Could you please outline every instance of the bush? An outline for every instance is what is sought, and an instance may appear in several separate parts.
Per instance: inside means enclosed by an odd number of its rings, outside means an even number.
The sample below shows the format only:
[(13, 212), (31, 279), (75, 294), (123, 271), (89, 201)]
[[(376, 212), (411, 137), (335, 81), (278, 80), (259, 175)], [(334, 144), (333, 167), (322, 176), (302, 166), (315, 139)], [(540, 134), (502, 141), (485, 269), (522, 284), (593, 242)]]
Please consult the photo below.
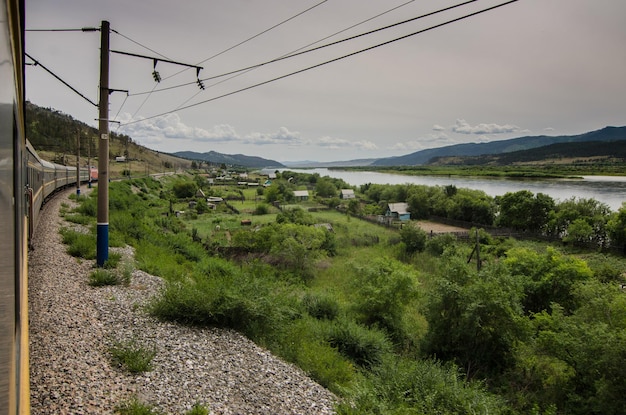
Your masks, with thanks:
[(264, 215), (269, 213), (269, 206), (266, 204), (260, 204), (256, 206), (254, 213), (256, 215)]
[(86, 234), (74, 231), (63, 227), (60, 231), (62, 238), (64, 244), (68, 245), (67, 252), (72, 256), (87, 259), (96, 259), (96, 237), (92, 234)]
[(195, 404), (192, 409), (186, 412), (185, 415), (209, 415), (209, 413), (210, 413), (208, 408), (200, 404)]
[(195, 325), (231, 328), (241, 332), (254, 340), (263, 340), (275, 334), (281, 326), (295, 314), (296, 306), (291, 298), (286, 295), (283, 288), (279, 283), (267, 280), (267, 276), (243, 275), (238, 273), (219, 277), (208, 278), (201, 276), (175, 283), (170, 283), (152, 303), (150, 307), (151, 312), (160, 319)]
[(339, 305), (335, 299), (328, 295), (324, 295), (306, 294), (302, 300), (303, 305), (308, 314), (317, 319), (322, 319), (333, 320), (339, 315)]
[(322, 338), (325, 323), (309, 318), (303, 318), (295, 321), (285, 327), (284, 334), (281, 340), (279, 353), (283, 358), (296, 364), (317, 382), (321, 385), (336, 393), (341, 394), (352, 381), (355, 374), (355, 369), (348, 359), (341, 355), (338, 351)]
[(124, 415), (160, 415), (160, 412), (156, 411), (153, 406), (142, 403), (135, 395), (129, 400), (115, 407), (115, 412)]
[(421, 252), (425, 249), (427, 237), (427, 235), (425, 231), (418, 227), (410, 224), (406, 224), (400, 232), (401, 239), (405, 246), (406, 252), (410, 254), (416, 252)]
[(330, 325), (328, 332), (326, 334), (327, 340), (332, 347), (336, 347), (339, 352), (356, 364), (365, 368), (371, 368), (380, 364), (385, 354), (391, 351), (391, 345), (388, 339), (384, 333), (377, 329), (369, 329), (359, 325), (355, 322), (343, 319), (337, 321)]
[(179, 181), (173, 185), (172, 189), (175, 195), (178, 199), (189, 198), (194, 196), (196, 192), (197, 188), (195, 183), (190, 181)]
[(355, 270), (359, 277), (354, 280), (355, 305), (353, 307), (357, 314), (359, 321), (369, 326), (377, 326), (386, 330), (397, 341), (402, 340), (405, 335), (403, 325), (403, 316), (406, 306), (417, 294), (417, 279), (412, 268), (387, 258), (374, 260)]
[(88, 285), (96, 287), (97, 286), (103, 286), (118, 285), (120, 282), (117, 275), (114, 271), (107, 269), (98, 269), (94, 271), (89, 275)]
[(133, 339), (125, 342), (116, 342), (109, 348), (109, 352), (115, 365), (122, 367), (132, 373), (140, 373), (150, 371), (152, 370), (152, 361), (156, 354), (156, 348), (148, 348), (143, 346)]
[(74, 210), (79, 214), (90, 217), (95, 218), (97, 214), (97, 198), (90, 197), (88, 198), (80, 198), (80, 205)]
[(453, 246), (456, 241), (456, 237), (452, 234), (447, 233), (437, 235), (432, 238), (428, 239), (425, 246), (425, 250), (429, 253), (434, 256), (441, 256), (446, 248)]
[(444, 366), (439, 363), (428, 360), (413, 361), (401, 358), (391, 358), (375, 368), (361, 383), (350, 391), (350, 396), (337, 406), (338, 415), (377, 414), (507, 414), (513, 413), (502, 399), (486, 391), (482, 383), (465, 381), (457, 368), (451, 365)]

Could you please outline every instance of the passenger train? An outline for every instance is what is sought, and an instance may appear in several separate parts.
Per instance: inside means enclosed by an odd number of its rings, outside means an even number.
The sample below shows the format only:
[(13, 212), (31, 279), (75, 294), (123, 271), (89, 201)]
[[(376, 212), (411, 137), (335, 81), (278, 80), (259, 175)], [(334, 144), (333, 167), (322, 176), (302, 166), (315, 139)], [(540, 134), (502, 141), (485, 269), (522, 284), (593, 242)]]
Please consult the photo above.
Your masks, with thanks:
[(0, 414), (30, 414), (28, 334), (28, 244), (37, 223), (38, 213), (45, 200), (60, 188), (76, 185), (77, 181), (85, 182), (97, 179), (97, 173), (81, 167), (78, 178), (76, 168), (50, 163), (41, 159), (26, 139), (24, 116), (24, 0), (0, 0), (0, 206)]
[(28, 140), (27, 139), (26, 144), (27, 167), (26, 186), (25, 190), (28, 204), (28, 213), (27, 211), (29, 234), (29, 240), (32, 236), (32, 232), (37, 224), (38, 217), (38, 213), (46, 200), (56, 192), (64, 188), (75, 186), (78, 180), (82, 183), (90, 183), (97, 180), (97, 168), (90, 166), (79, 167), (79, 176), (77, 177), (77, 168), (74, 166), (69, 166), (61, 165), (49, 162), (40, 158)]

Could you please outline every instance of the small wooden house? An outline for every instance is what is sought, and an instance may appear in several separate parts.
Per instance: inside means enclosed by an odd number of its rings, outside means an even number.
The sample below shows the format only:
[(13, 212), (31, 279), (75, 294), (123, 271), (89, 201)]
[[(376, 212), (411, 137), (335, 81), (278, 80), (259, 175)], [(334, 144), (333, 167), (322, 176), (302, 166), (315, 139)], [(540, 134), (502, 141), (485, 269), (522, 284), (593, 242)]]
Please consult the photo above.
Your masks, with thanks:
[(309, 194), (308, 190), (296, 190), (292, 193), (294, 193), (294, 196), (297, 201), (303, 201), (308, 200), (309, 196)]
[(410, 213), (408, 210), (408, 203), (390, 203), (386, 212), (385, 216), (390, 218), (399, 220), (406, 221), (410, 220)]
[(355, 194), (353, 189), (341, 189), (340, 198), (343, 199), (353, 199), (355, 198)]

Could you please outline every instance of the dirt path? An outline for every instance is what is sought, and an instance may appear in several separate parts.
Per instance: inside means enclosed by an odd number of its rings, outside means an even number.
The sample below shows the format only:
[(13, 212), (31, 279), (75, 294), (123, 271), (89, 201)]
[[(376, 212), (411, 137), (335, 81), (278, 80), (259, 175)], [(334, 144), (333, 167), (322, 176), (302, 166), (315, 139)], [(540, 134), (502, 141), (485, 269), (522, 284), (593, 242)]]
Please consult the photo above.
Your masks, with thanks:
[(468, 229), (429, 221), (423, 220), (419, 220), (421, 221), (417, 221), (418, 226), (422, 229), (428, 233), (432, 232), (434, 233), (457, 232), (467, 232)]

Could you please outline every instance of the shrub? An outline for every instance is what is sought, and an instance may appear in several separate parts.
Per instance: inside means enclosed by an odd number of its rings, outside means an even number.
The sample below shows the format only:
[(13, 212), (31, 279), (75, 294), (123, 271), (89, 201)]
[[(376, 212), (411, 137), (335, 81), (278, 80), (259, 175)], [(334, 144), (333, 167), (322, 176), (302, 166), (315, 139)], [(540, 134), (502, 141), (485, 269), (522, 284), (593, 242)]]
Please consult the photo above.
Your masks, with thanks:
[(172, 189), (176, 197), (180, 199), (192, 197), (194, 196), (197, 189), (195, 183), (190, 181), (181, 181), (174, 184)]
[(106, 269), (113, 269), (117, 268), (118, 265), (121, 260), (121, 254), (120, 254), (116, 252), (109, 254), (108, 259), (104, 262), (103, 267)]
[(485, 387), (480, 382), (466, 382), (455, 366), (449, 365), (444, 366), (431, 360), (419, 360), (413, 361), (401, 358), (390, 358), (376, 368), (358, 385), (349, 392), (350, 396), (337, 406), (338, 415), (378, 414), (511, 414), (511, 410), (501, 398), (486, 391)]
[(192, 408), (192, 409), (186, 412), (185, 415), (209, 415), (209, 413), (210, 413), (208, 408), (198, 403), (196, 403)]
[(322, 331), (325, 323), (307, 317), (295, 321), (285, 327), (284, 334), (281, 340), (279, 353), (283, 358), (296, 364), (317, 382), (321, 385), (338, 394), (342, 393), (353, 380), (355, 373), (355, 369), (348, 359), (343, 356), (322, 337)]
[(147, 348), (140, 344), (134, 339), (122, 342), (115, 342), (109, 349), (114, 364), (120, 367), (123, 367), (132, 373), (140, 373), (150, 371), (152, 370), (152, 361), (156, 354), (156, 348)]
[(63, 227), (60, 231), (63, 243), (68, 245), (67, 252), (72, 256), (87, 259), (96, 259), (96, 237), (92, 234), (86, 234), (74, 231)]
[(256, 206), (254, 213), (256, 215), (264, 215), (269, 213), (269, 206), (266, 204), (260, 204)]
[(119, 405), (114, 408), (115, 412), (124, 415), (159, 415), (160, 413), (153, 408), (153, 406), (140, 402), (136, 396), (133, 396), (131, 399)]
[(407, 253), (421, 252), (425, 249), (427, 236), (426, 232), (420, 228), (409, 224), (404, 226), (400, 232), (401, 239), (405, 246), (405, 249)]
[(328, 295), (324, 295), (306, 294), (302, 300), (303, 305), (308, 314), (317, 319), (322, 319), (333, 320), (339, 315), (339, 305), (335, 299)]
[(97, 214), (97, 198), (90, 197), (88, 198), (79, 198), (80, 204), (75, 210), (79, 214), (90, 217), (95, 218)]
[(381, 363), (384, 355), (391, 350), (391, 345), (388, 339), (384, 333), (377, 329), (369, 329), (359, 325), (353, 321), (342, 319), (331, 324), (327, 333), (326, 332), (327, 340), (331, 346), (336, 347), (339, 352), (357, 365), (367, 368), (371, 368)]
[(117, 275), (114, 271), (107, 269), (98, 269), (94, 271), (89, 275), (88, 285), (96, 287), (97, 286), (101, 286), (118, 285), (120, 282)]
[(425, 250), (432, 255), (437, 256), (441, 256), (446, 248), (453, 246), (456, 241), (456, 237), (452, 234), (447, 233), (437, 235), (427, 241), (425, 246)]
[(354, 309), (357, 314), (359, 321), (369, 326), (377, 326), (386, 330), (396, 341), (404, 338), (404, 330), (402, 326), (403, 316), (406, 306), (417, 294), (417, 279), (412, 268), (387, 258), (375, 260), (355, 269), (359, 278), (355, 279), (353, 288), (356, 295)]
[(175, 283), (169, 283), (166, 287), (150, 306), (151, 313), (161, 319), (202, 326), (211, 326), (231, 328), (241, 332), (254, 340), (262, 340), (272, 336), (288, 320), (294, 316), (296, 307), (292, 298), (287, 295), (279, 283), (268, 280), (266, 276), (259, 276), (239, 273), (222, 277), (207, 278), (203, 276)]

